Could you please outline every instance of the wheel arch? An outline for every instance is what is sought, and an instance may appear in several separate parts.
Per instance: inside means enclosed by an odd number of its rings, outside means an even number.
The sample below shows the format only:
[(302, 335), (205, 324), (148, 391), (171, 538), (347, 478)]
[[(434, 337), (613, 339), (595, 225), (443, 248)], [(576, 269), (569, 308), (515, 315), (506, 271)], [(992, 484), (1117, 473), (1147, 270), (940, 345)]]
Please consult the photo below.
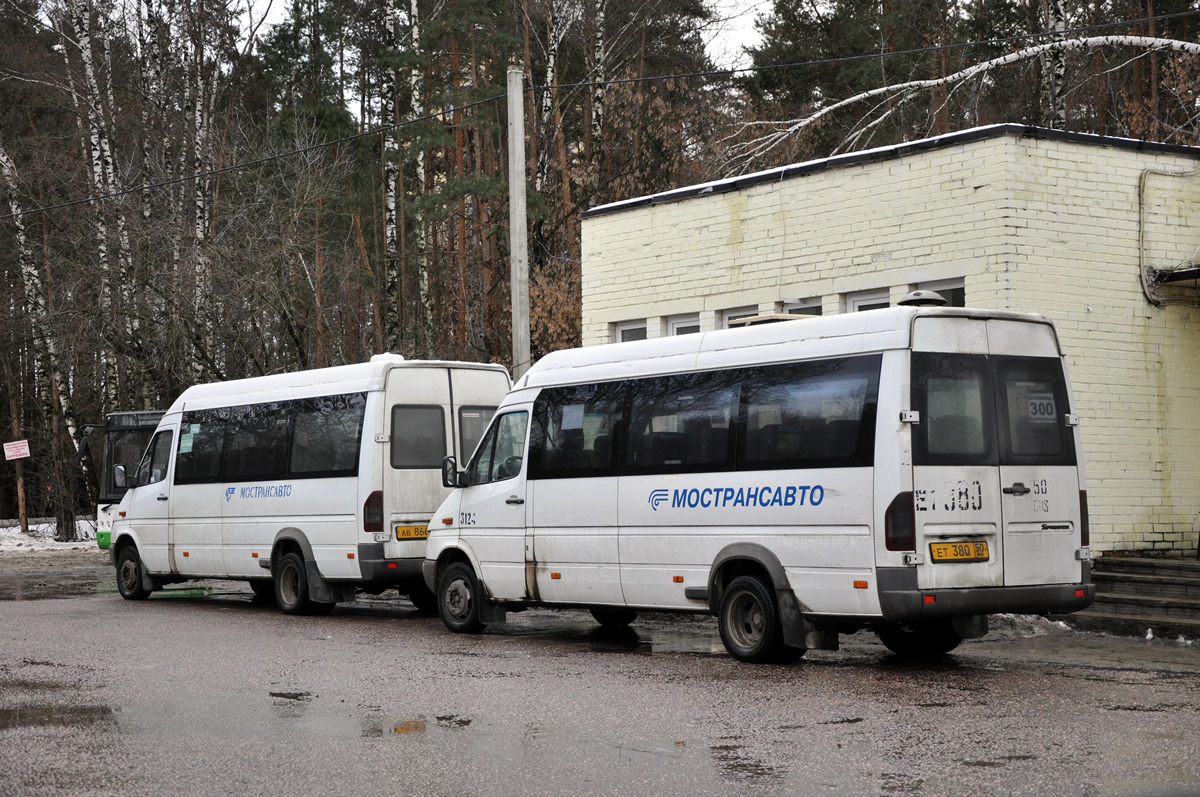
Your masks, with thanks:
[(302, 530), (292, 527), (288, 527), (278, 531), (272, 543), (271, 560), (271, 570), (272, 574), (276, 571), (280, 559), (288, 552), (298, 552), (306, 563), (315, 561), (311, 544)]
[(809, 624), (802, 616), (800, 604), (791, 586), (784, 568), (777, 555), (767, 547), (757, 543), (738, 542), (727, 545), (718, 552), (710, 571), (707, 595), (710, 611), (716, 614), (719, 610), (726, 586), (736, 578), (743, 575), (756, 575), (767, 579), (767, 584), (775, 594), (785, 645), (792, 648), (805, 648)]

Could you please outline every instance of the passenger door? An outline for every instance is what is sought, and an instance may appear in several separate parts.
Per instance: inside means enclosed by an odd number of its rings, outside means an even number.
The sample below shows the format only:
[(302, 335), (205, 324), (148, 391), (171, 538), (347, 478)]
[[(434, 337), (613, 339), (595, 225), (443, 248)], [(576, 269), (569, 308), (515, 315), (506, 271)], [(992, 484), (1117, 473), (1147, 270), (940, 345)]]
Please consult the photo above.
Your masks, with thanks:
[(532, 539), (527, 539), (526, 481), (524, 456), (530, 411), (526, 408), (507, 412), (495, 418), (466, 470), (467, 487), (462, 488), (457, 521), (461, 537), (475, 553), (480, 566), (480, 579), (487, 594), (496, 600), (521, 600), (533, 596), (532, 580), (527, 581), (527, 560), (532, 560)]

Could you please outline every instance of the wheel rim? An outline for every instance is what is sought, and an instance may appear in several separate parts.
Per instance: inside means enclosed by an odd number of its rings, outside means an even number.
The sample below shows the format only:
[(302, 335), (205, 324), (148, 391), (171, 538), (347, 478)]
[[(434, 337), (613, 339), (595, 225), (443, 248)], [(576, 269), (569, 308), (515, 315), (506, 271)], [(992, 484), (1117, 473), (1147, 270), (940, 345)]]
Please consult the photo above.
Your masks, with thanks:
[(759, 600), (749, 593), (743, 592), (733, 598), (730, 602), (726, 617), (728, 630), (733, 642), (739, 647), (745, 649), (753, 648), (761, 641), (765, 628), (765, 616), (763, 608)]
[(289, 605), (293, 605), (297, 602), (299, 595), (299, 574), (294, 566), (288, 565), (284, 567), (280, 580), (280, 593), (285, 604)]
[(447, 584), (444, 603), (449, 613), (455, 620), (462, 621), (469, 618), (473, 604), (470, 584), (463, 578), (459, 577), (452, 580)]
[(123, 592), (133, 592), (137, 587), (140, 580), (137, 563), (132, 557), (125, 557), (122, 562), (119, 573), (120, 585)]

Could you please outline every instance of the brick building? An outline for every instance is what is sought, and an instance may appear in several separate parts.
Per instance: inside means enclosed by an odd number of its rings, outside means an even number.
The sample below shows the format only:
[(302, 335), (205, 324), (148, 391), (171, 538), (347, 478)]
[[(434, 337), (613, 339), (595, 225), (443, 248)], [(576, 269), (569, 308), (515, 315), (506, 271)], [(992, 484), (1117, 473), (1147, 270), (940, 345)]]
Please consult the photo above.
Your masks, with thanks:
[(1000, 125), (762, 172), (594, 208), (583, 217), (582, 321), (584, 345), (716, 329), (741, 316), (766, 312), (833, 314), (891, 304), (916, 287), (939, 290), (954, 304), (1044, 313), (1057, 323), (1081, 414), (1093, 542), (1095, 550), (1153, 550), (1195, 556), (1200, 525), (1200, 211), (1200, 149)]

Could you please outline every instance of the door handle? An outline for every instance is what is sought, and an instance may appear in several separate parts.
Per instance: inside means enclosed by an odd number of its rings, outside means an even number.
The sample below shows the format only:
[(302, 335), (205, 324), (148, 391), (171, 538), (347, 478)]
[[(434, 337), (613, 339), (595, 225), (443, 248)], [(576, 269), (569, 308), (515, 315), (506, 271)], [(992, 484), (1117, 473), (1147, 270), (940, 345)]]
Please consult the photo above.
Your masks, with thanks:
[(1031, 492), (1030, 488), (1026, 487), (1023, 483), (1018, 482), (1010, 487), (1005, 487), (1002, 489), (1002, 493), (1017, 496), (1022, 496)]
[(520, 505), (524, 503), (524, 499), (514, 495), (506, 499), (506, 503), (512, 505)]
[(156, 497), (156, 500), (161, 501), (167, 501), (169, 496), (165, 495), (160, 495)]

